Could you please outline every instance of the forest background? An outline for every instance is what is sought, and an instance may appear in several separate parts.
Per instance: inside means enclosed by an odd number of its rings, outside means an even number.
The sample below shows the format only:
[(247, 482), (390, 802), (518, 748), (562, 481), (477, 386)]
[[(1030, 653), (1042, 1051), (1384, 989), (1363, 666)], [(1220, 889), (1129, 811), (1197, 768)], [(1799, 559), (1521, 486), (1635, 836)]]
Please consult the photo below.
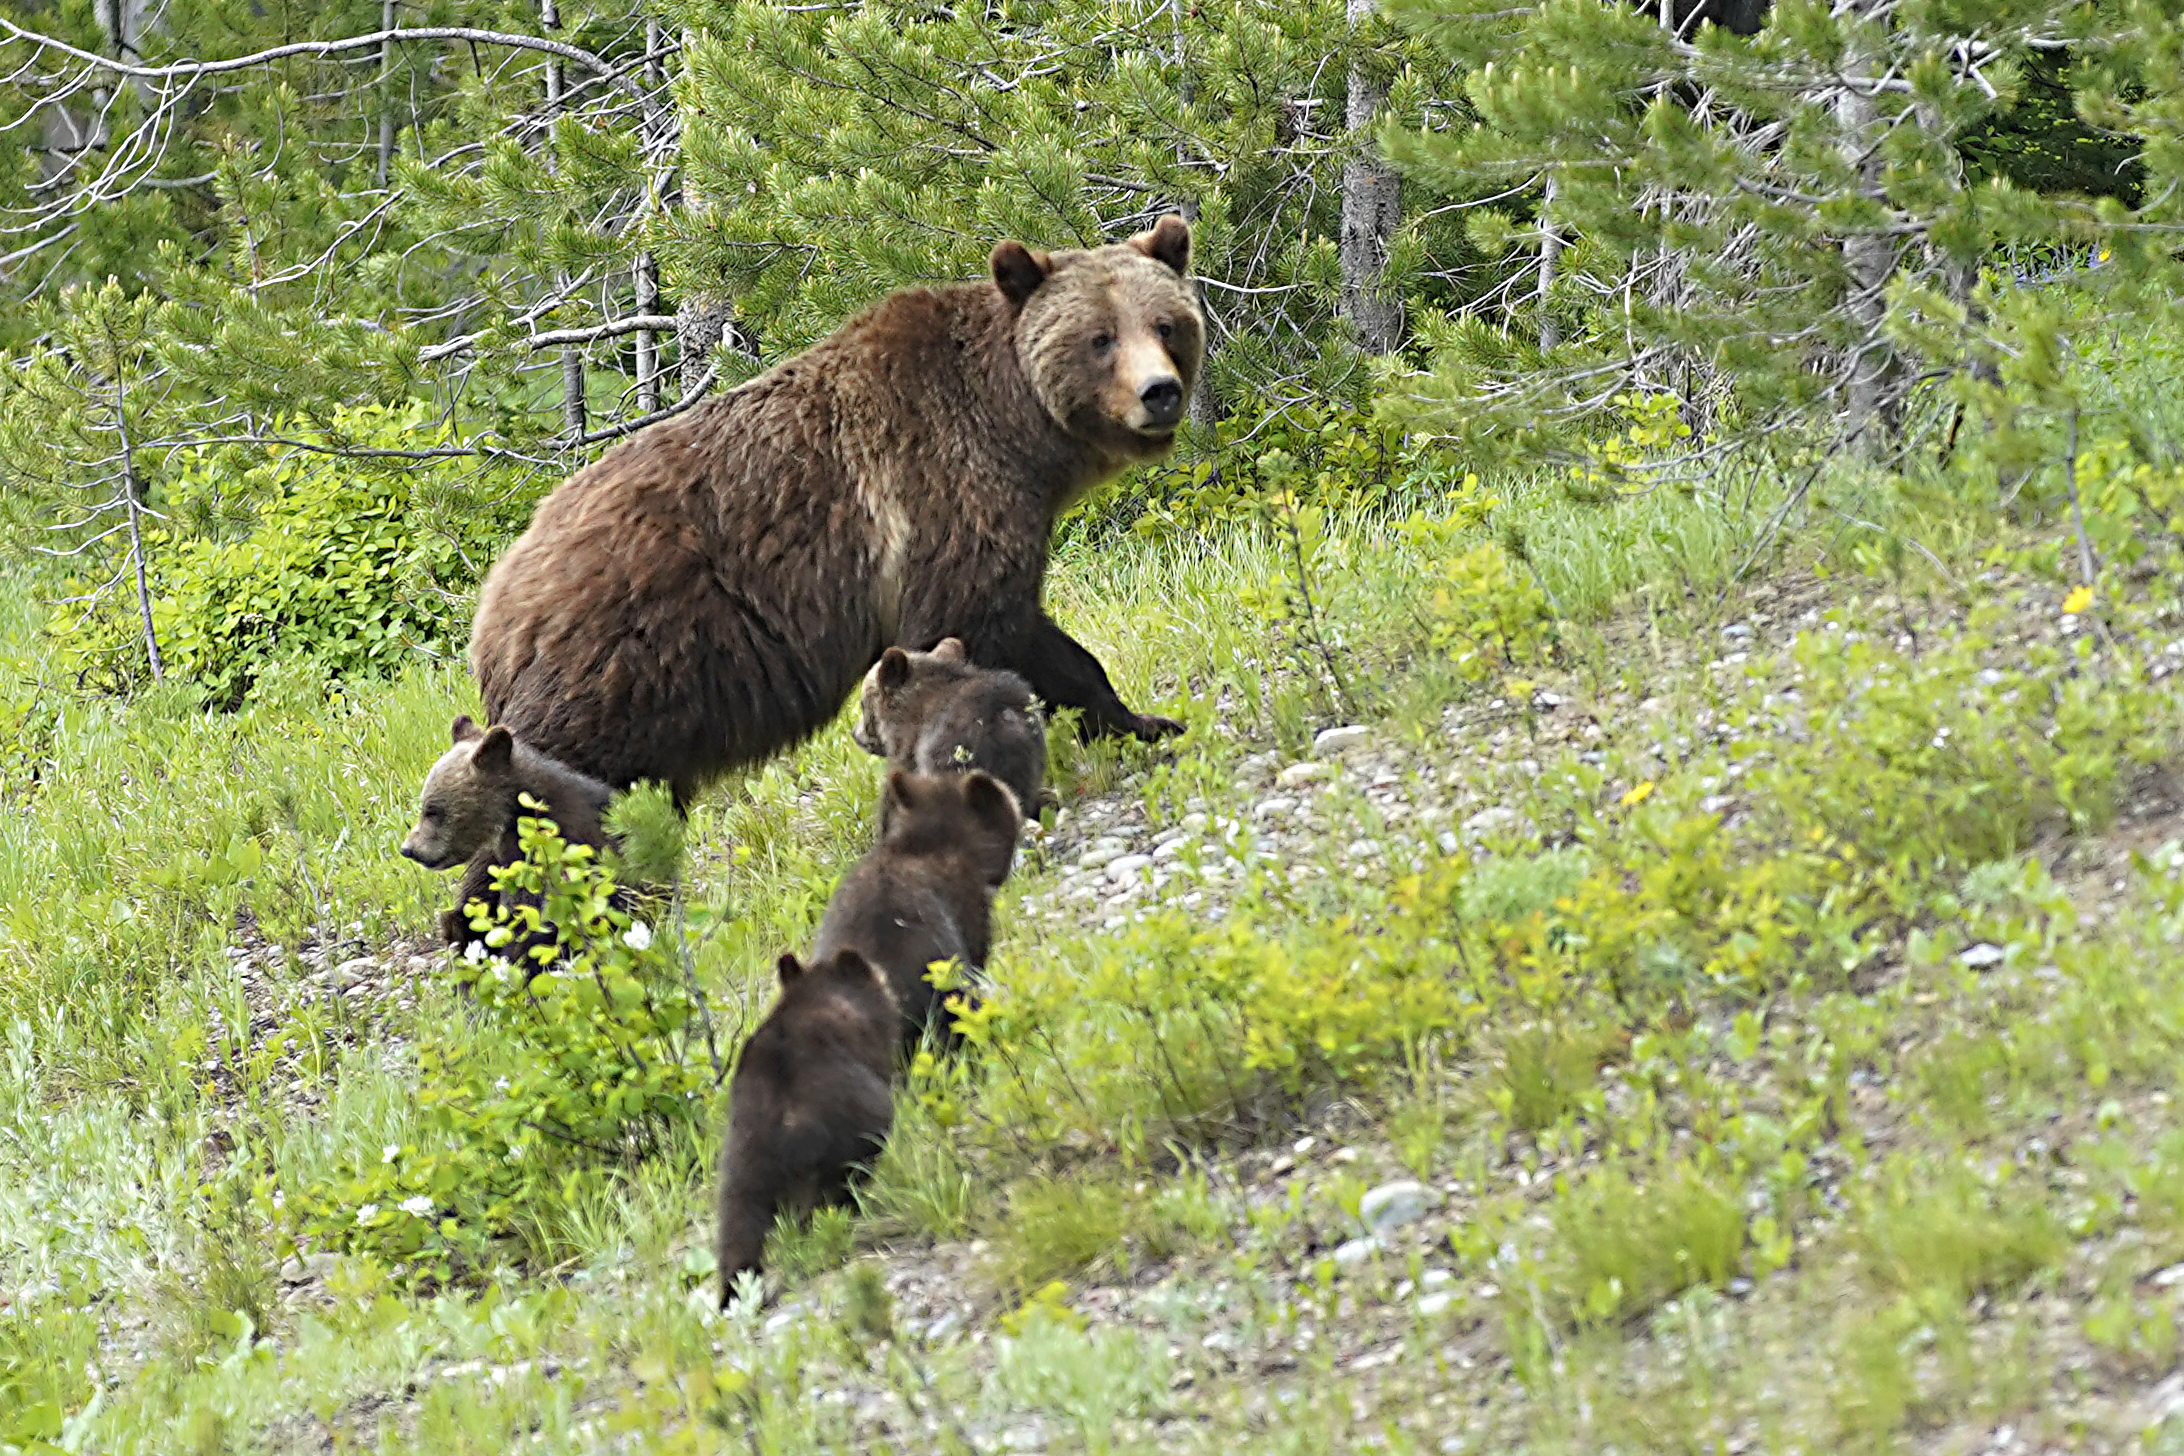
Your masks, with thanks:
[[(2184, 26), (2157, 0), (1805, 0), (1768, 6), (1454, 0), (925, 4), (4, 3), (0, 18), (0, 522), (8, 564), (0, 780), (21, 821), (1, 833), (0, 1441), (25, 1449), (503, 1449), (514, 1433), (588, 1450), (635, 1429), (694, 1448), (819, 1449), (881, 1429), (907, 1449), (1219, 1447), (1279, 1429), (1301, 1449), (1450, 1449), (1449, 1440), (1859, 1448), (2028, 1421), (2154, 1430), (2173, 1412), (2136, 1403), (2173, 1366), (2184, 1143), (2165, 1109), (2184, 1008), (2175, 961), (2173, 590), (2184, 503), (2176, 317)], [(683, 827), (634, 805), (632, 850), (679, 887), (645, 932), (604, 911), (601, 871), (534, 846), (597, 989), (539, 1003), (412, 951), (437, 889), (387, 853), (454, 710), (475, 584), (546, 491), (617, 441), (800, 350), (888, 288), (978, 274), (995, 239), (1090, 245), (1186, 215), (1211, 352), (1175, 454), (1084, 501), (1060, 527), (1056, 594), (1129, 684), (1197, 716), (1177, 755), (1057, 747), (1071, 808), (1003, 908), (1026, 925), (968, 1063), (918, 1066), (861, 1234), (839, 1220), (776, 1241), (811, 1330), (704, 1311), (704, 1201), (724, 1044), (859, 842), (871, 785), (838, 732), (725, 792)], [(1220, 928), (1107, 875), (1135, 834), (1236, 893)], [(1401, 1259), (1369, 1193), (1430, 1184), (1444, 1223)], [(1147, 1269), (1183, 1292), (1125, 1329), (1102, 1298)], [(2064, 893), (2075, 854), (2137, 901), (2108, 922)], [(1769, 1384), (1767, 1349), (1824, 1328), (1808, 1381)], [(1361, 723), (1385, 755), (1312, 758), (1318, 731)], [(1456, 1369), (1488, 1371), (1464, 1437), (1448, 1403)], [(939, 1282), (969, 1311), (912, 1320), (911, 1294)]]

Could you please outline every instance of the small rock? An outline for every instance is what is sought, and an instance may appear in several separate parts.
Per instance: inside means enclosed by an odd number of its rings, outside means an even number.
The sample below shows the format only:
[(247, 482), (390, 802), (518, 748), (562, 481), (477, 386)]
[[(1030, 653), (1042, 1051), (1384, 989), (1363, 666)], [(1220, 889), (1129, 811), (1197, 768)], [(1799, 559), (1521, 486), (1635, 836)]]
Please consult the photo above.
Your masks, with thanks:
[(1284, 789), (1294, 789), (1328, 777), (1331, 771), (1329, 765), (1323, 762), (1301, 761), (1283, 768), (1276, 776), (1277, 787)]
[(1420, 1276), (1420, 1283), (1422, 1287), (1429, 1290), (1446, 1286), (1454, 1282), (1455, 1276), (1448, 1269), (1436, 1267), (1424, 1270)]
[(1194, 844), (1188, 836), (1172, 839), (1155, 847), (1151, 858), (1157, 862), (1164, 862), (1172, 859)]
[(1360, 1201), (1359, 1218), (1368, 1230), (1375, 1235), (1387, 1233), (1416, 1221), (1433, 1206), (1434, 1194), (1424, 1185), (1412, 1180), (1400, 1180), (1378, 1186), (1367, 1192)]
[(1153, 863), (1152, 856), (1144, 854), (1127, 854), (1112, 860), (1106, 867), (1107, 876), (1113, 883), (1122, 884), (1134, 880), (1140, 872)]
[(1455, 854), (1460, 848), (1460, 841), (1454, 831), (1448, 830), (1441, 830), (1437, 837), (1437, 845), (1443, 853), (1451, 855)]
[(1001, 1448), (1007, 1451), (1041, 1451), (1046, 1448), (1047, 1438), (1042, 1427), (1036, 1424), (1027, 1424), (1008, 1429), (1001, 1437)]
[(1519, 817), (1517, 811), (1506, 806), (1492, 806), (1476, 813), (1465, 820), (1462, 827), (1466, 834), (1480, 836), (1509, 829), (1515, 826)]
[(1751, 638), (1754, 634), (1754, 629), (1746, 623), (1738, 622), (1726, 625), (1721, 630), (1721, 635), (1732, 640), (1741, 641)]
[(1979, 942), (1962, 951), (1958, 958), (1962, 964), (1974, 969), (1987, 969), (1999, 964), (2005, 957), (2004, 949), (1989, 942)]
[(1271, 796), (1258, 802), (1254, 807), (1252, 812), (1255, 819), (1266, 819), (1288, 814), (1296, 809), (1297, 803), (1295, 799), (1282, 796)]
[(1381, 1248), (1377, 1239), (1365, 1237), (1352, 1239), (1335, 1248), (1331, 1257), (1338, 1267), (1351, 1268), (1362, 1264)]
[(1079, 870), (1091, 870), (1100, 868), (1128, 853), (1128, 844), (1122, 840), (1110, 837), (1104, 837), (1096, 840), (1080, 854), (1076, 863)]
[(343, 962), (336, 968), (335, 973), (340, 980), (346, 982), (362, 979), (377, 969), (379, 964), (371, 957), (365, 956), (351, 959)]
[(1239, 763), (1235, 780), (1240, 787), (1251, 788), (1271, 781), (1277, 772), (1280, 762), (1280, 754), (1270, 751), (1248, 756)]
[(1179, 826), (1182, 831), (1193, 834), (1200, 833), (1206, 830), (1211, 822), (1205, 812), (1193, 812), (1185, 815)]
[(1334, 757), (1364, 744), (1370, 737), (1370, 730), (1364, 726), (1348, 725), (1323, 730), (1315, 736), (1311, 752), (1314, 758), (1325, 759)]
[(950, 1311), (934, 1319), (925, 1331), (925, 1339), (930, 1343), (937, 1343), (949, 1337), (963, 1326), (963, 1318), (958, 1311)]
[(1416, 1303), (1416, 1309), (1421, 1317), (1430, 1318), (1438, 1317), (1449, 1309), (1454, 1302), (1455, 1296), (1453, 1292), (1442, 1291), (1423, 1295)]

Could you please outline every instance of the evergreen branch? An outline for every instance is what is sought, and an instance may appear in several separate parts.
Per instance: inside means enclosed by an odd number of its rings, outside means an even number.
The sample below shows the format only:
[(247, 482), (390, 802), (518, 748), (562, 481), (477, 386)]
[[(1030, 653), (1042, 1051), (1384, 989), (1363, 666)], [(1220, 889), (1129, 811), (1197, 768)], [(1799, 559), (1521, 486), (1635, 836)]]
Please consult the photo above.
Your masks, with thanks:
[(719, 363), (717, 358), (708, 364), (706, 372), (685, 393), (682, 399), (674, 404), (622, 423), (585, 434), (578, 439), (580, 445), (601, 443), (627, 435), (650, 425), (683, 413), (703, 401), (718, 375)]
[(674, 315), (642, 314), (628, 316), (590, 327), (558, 330), (531, 336), (523, 341), (532, 349), (594, 342), (601, 339), (643, 331), (669, 331), (674, 329), (678, 321)]
[[(0, 28), (11, 38), (76, 58), (89, 68), (143, 81), (189, 80), (249, 68), (293, 56), (328, 56), (345, 51), (409, 41), (452, 40), (536, 51), (576, 63), (603, 77), (621, 78), (621, 68), (594, 53), (563, 42), (519, 34), (458, 26), (394, 28), (334, 40), (294, 42), (227, 59), (214, 61), (186, 60), (163, 66), (134, 65), (71, 45), (59, 38), (32, 31), (0, 15)], [(625, 79), (624, 89), (640, 102), (653, 103), (655, 99)]]

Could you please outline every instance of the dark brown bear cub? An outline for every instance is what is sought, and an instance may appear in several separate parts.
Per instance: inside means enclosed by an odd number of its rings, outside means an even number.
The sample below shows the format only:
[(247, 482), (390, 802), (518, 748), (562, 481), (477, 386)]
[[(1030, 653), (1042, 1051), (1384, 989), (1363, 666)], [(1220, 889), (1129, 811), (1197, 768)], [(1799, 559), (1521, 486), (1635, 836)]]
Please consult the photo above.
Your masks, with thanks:
[(609, 841), (600, 818), (614, 792), (606, 783), (577, 772), (514, 738), (505, 725), (482, 730), (466, 714), (453, 720), (452, 745), (431, 768), (423, 790), (418, 821), (401, 845), (400, 853), (429, 869), (442, 870), (467, 862), (469, 866), (458, 888), (454, 907), (440, 916), (442, 940), (459, 946), (473, 939), (464, 907), (473, 899), (493, 899), (491, 870), (522, 859), (516, 824), (523, 814), (518, 795), (527, 793), (543, 804), (566, 842), (604, 848)]
[(950, 637), (923, 653), (890, 646), (864, 679), (859, 720), (851, 734), (859, 746), (907, 771), (932, 775), (983, 768), (1014, 792), (1021, 812), (1029, 817), (1047, 802), (1043, 789), (1046, 755), (1045, 724), (1027, 683), (1015, 673), (979, 667), (968, 660), (961, 640)]
[(555, 489), (482, 584), (469, 658), (492, 717), (539, 750), (618, 788), (657, 778), (685, 805), (714, 778), (794, 744), (828, 723), (886, 647), (960, 637), (974, 662), (1018, 672), (1050, 709), (1078, 708), (1085, 731), (1159, 739), (1182, 725), (1127, 708), (1099, 662), (1046, 615), (1040, 601), (1056, 515), (1090, 487), (1168, 452), (1202, 359), (1202, 320), (1187, 279), (1191, 233), (1179, 217), (1118, 244), (1045, 253), (1008, 241), (994, 248), (985, 280), (895, 292), (809, 349), (742, 385), (642, 431)]
[(890, 1079), (898, 1042), (896, 1005), (882, 976), (853, 949), (801, 965), (793, 954), (780, 957), (781, 998), (741, 1051), (731, 1084), (731, 1116), (724, 1148), (718, 1211), (717, 1252), (724, 1307), (741, 1272), (759, 1269), (764, 1242), (778, 1211), (786, 1209), (801, 1217), (815, 1207), (847, 1202), (857, 1169), (879, 1153), (891, 1127), (893, 1106)]
[[(929, 983), (926, 972), (936, 962), (954, 959), (967, 972), (982, 968), (991, 947), (991, 901), (1012, 867), (1021, 820), (1013, 794), (984, 771), (926, 777), (894, 770), (889, 775), (882, 803), (880, 840), (841, 881), (820, 924), (814, 959), (852, 948), (881, 970), (900, 1008), (903, 1045), (912, 1048), (941, 1011), (946, 994)], [(943, 1029), (943, 1041), (954, 1039), (951, 1027)]]

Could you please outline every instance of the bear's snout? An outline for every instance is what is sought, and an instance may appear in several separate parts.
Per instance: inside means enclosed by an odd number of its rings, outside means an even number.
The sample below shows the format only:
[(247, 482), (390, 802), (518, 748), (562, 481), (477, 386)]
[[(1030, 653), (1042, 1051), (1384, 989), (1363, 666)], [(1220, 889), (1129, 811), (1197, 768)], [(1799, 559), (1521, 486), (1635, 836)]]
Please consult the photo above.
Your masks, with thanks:
[(1153, 428), (1172, 426), (1180, 420), (1183, 410), (1184, 395), (1180, 380), (1171, 374), (1153, 379), (1142, 386), (1139, 393), (1139, 400), (1145, 411), (1145, 426)]

